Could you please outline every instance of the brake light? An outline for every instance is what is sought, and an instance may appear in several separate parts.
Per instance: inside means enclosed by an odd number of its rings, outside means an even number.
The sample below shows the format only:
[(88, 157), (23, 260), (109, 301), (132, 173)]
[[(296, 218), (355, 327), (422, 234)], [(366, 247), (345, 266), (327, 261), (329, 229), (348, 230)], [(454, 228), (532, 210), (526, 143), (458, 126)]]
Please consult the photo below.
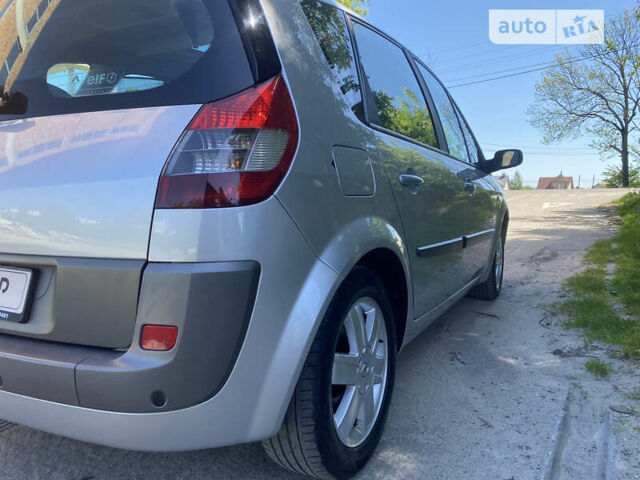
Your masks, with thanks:
[(166, 166), (160, 181), (155, 208), (166, 209), (193, 208), (219, 208), (253, 204), (264, 200), (274, 193), (289, 169), (294, 156), (298, 140), (298, 125), (290, 95), (283, 78), (279, 75), (271, 80), (223, 100), (204, 105), (191, 122), (179, 140)]

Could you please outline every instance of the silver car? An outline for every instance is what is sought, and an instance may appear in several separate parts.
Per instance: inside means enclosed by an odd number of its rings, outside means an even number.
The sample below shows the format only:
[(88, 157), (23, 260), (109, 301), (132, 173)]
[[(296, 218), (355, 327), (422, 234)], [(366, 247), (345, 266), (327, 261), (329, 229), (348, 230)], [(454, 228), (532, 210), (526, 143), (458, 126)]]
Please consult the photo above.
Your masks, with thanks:
[(81, 440), (132, 450), (180, 452), (262, 440), (269, 455), (283, 467), (318, 478), (347, 478), (363, 468), (382, 435), (392, 393), (398, 352), (461, 297), (470, 294), (490, 301), (501, 292), (504, 244), (509, 218), (501, 188), (489, 173), (521, 163), (521, 151), (505, 150), (486, 160), (458, 107), (431, 71), (414, 54), (362, 19), (334, 4), (311, 0), (6, 0), (0, 5), (0, 418)]

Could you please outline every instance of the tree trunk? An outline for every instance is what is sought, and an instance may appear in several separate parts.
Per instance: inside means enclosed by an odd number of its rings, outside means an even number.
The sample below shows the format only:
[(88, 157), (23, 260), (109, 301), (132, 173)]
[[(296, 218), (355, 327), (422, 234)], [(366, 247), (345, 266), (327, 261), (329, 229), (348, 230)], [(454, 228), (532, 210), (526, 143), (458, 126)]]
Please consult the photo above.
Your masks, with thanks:
[(629, 160), (628, 137), (628, 131), (622, 131), (622, 149), (621, 155), (622, 167), (621, 171), (622, 175), (622, 187), (627, 188), (629, 187)]

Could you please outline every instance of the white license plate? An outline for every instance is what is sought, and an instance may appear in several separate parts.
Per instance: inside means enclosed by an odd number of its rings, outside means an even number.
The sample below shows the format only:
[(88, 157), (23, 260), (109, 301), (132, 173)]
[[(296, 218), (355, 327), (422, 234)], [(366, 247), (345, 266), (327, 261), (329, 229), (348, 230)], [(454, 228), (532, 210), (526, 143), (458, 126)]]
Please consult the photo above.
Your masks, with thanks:
[(29, 296), (33, 273), (31, 270), (0, 266), (0, 320), (22, 321), (28, 309)]

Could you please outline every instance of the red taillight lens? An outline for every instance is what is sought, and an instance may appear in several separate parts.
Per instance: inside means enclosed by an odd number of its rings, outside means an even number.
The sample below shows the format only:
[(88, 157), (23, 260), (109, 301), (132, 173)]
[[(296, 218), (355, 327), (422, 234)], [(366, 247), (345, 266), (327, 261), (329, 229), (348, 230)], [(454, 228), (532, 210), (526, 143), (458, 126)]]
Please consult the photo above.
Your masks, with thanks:
[(298, 140), (298, 124), (289, 92), (281, 75), (269, 81), (223, 100), (204, 105), (192, 121), (180, 139), (161, 177), (155, 208), (173, 209), (178, 208), (205, 208), (228, 207), (252, 204), (264, 200), (273, 194), (287, 172), (294, 156)]
[(154, 351), (166, 351), (170, 350), (175, 346), (178, 334), (178, 328), (174, 326), (156, 325), (144, 325), (142, 329), (140, 344), (142, 349)]

